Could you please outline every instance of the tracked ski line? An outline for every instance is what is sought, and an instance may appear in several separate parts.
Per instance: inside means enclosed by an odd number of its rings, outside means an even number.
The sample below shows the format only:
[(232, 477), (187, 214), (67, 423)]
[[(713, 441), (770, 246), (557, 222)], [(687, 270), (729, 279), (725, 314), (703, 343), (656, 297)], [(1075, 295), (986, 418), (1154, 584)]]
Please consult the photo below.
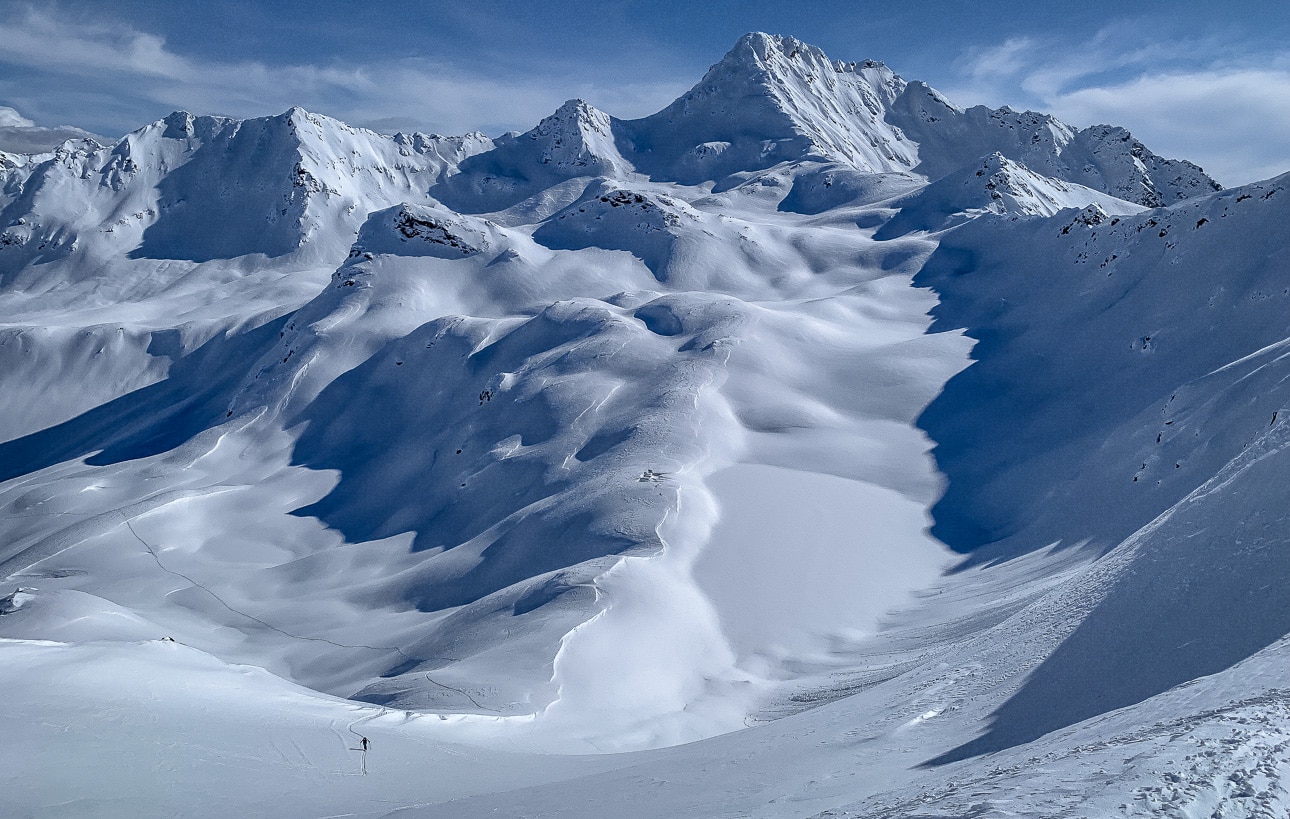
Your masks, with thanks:
[(293, 639), (326, 643), (341, 648), (396, 652), (407, 660), (417, 662), (418, 658), (412, 657), (396, 646), (375, 646), (363, 644), (345, 644), (325, 638), (295, 634), (278, 627), (232, 606), (214, 591), (187, 575), (169, 568), (164, 565), (154, 549), (134, 529), (128, 518), (122, 517), (125, 524), (132, 534), (145, 548), (160, 568), (167, 573), (182, 578), (193, 586), (204, 591), (230, 612), (245, 618), (273, 631)]
[[(423, 662), (427, 660), (437, 660), (449, 662), (458, 662), (455, 658), (434, 657), (430, 658), (415, 658), (396, 646), (375, 646), (364, 644), (345, 644), (325, 638), (295, 634), (285, 630), (232, 606), (214, 591), (187, 575), (169, 568), (164, 565), (154, 549), (134, 529), (129, 519), (122, 515), (122, 519), (131, 533), (144, 547), (160, 568), (167, 573), (182, 578), (193, 586), (204, 591), (229, 611), (292, 639), (326, 643), (340, 648), (353, 649), (364, 649), (376, 651), (392, 651), (411, 662)], [(466, 691), (437, 681), (428, 672), (423, 675), (428, 681), (441, 688), (461, 694), (479, 709), (496, 713), (498, 709), (482, 705)]]
[(474, 697), (464, 690), (449, 686), (434, 679), (427, 672), (424, 676), (430, 682), (441, 688), (459, 693), (471, 701), (477, 708), (498, 713), (499, 709), (487, 707), (478, 702)]

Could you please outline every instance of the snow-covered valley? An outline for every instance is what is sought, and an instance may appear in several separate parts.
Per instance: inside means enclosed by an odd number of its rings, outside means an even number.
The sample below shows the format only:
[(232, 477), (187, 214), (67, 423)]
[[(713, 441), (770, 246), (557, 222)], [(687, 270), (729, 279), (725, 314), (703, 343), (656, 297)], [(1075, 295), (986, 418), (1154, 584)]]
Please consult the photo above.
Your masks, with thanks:
[(384, 136), (298, 109), (252, 121), (176, 113), (109, 146), (70, 141), (49, 155), (0, 155), (0, 660), (5, 816), (1074, 816), (1278, 816), (1290, 811), (1290, 539), (1285, 500), (1289, 463), (1290, 176), (1223, 191), (1194, 164), (1160, 158), (1119, 127), (1073, 128), (1045, 114), (960, 107), (876, 62), (842, 63), (795, 39), (750, 34), (669, 108), (626, 122), (575, 99), (524, 134)]

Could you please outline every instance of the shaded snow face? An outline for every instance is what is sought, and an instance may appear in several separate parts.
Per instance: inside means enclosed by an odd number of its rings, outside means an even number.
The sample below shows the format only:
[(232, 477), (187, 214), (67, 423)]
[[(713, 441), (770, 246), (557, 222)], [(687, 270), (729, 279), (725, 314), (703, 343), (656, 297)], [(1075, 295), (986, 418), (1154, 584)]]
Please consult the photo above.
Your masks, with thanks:
[(1290, 633), (1290, 618), (1267, 595), (1290, 576), (1290, 562), (1278, 536), (1280, 504), (1273, 500), (1284, 457), (1285, 386), (1283, 313), (1290, 289), (1279, 261), (1286, 255), (1287, 179), (1283, 177), (1167, 208), (1119, 218), (1088, 212), (1029, 222), (980, 222), (945, 238), (918, 278), (942, 292), (936, 320), (978, 336), (975, 365), (950, 381), (918, 422), (938, 443), (936, 459), (949, 480), (946, 495), (933, 508), (933, 534), (977, 563), (1010, 559), (1043, 545), (1092, 548), (1108, 554), (1084, 588), (1070, 590), (1067, 605), (1083, 611), (1078, 625), (1000, 710), (987, 733), (937, 758), (945, 763), (1011, 747), (1241, 663)]
[[(1162, 209), (1115, 217), (1099, 212), (1063, 213), (1045, 220), (980, 220), (945, 237), (917, 281), (936, 288), (942, 298), (933, 315), (942, 327), (963, 327), (980, 341), (973, 353), (978, 363), (950, 382), (919, 423), (941, 444), (937, 457), (952, 483), (938, 507), (936, 534), (964, 552), (988, 543), (1073, 541), (1090, 536), (1109, 548), (1213, 475), (1268, 426), (1281, 401), (1276, 353), (1282, 340), (1276, 317), (1289, 294), (1279, 263), (1286, 240), (1274, 226), (1286, 215), (1283, 178)], [(1053, 507), (1045, 474), (1080, 495), (1078, 504)], [(1006, 435), (1022, 418), (1027, 420), (1027, 437)], [(1019, 528), (1040, 526), (1018, 539)]]
[[(359, 721), (409, 753), (425, 738), (496, 748), (604, 752), (724, 738), (624, 764), (643, 765), (596, 799), (634, 798), (666, 768), (771, 754), (747, 769), (823, 812), (892, 789), (895, 816), (939, 781), (932, 769), (994, 753), (1069, 752), (1068, 730), (1101, 742), (1094, 718), (1157, 720), (1156, 699), (1208, 674), (1210, 705), (1240, 687), (1234, 669), (1262, 664), (1290, 627), (1264, 589), (1287, 580), (1275, 496), (1282, 449), (1285, 180), (1220, 193), (1194, 165), (1158, 158), (1118, 128), (1075, 130), (1045, 115), (959, 107), (877, 63), (838, 63), (795, 39), (749, 34), (685, 96), (654, 116), (625, 123), (574, 99), (528, 132), (499, 138), (375, 134), (302, 111), (247, 122), (177, 113), (110, 146), (68, 143), (49, 155), (0, 159), (0, 511), (0, 638), (19, 672), (83, 660), (121, 669), (165, 669), (165, 698), (189, 709), (188, 682), (224, 689), (243, 676), (263, 700), (288, 702), (285, 722), (302, 759), (345, 757)], [(248, 730), (263, 712), (220, 701), (239, 727), (215, 743), (284, 748)], [(780, 798), (728, 780), (720, 795), (742, 806)], [(535, 766), (552, 779), (604, 773), (573, 762)], [(17, 689), (26, 708), (49, 704), (30, 684)], [(853, 782), (856, 752), (879, 774)], [(780, 716), (765, 732), (729, 733)], [(451, 794), (480, 794), (477, 776)], [(126, 697), (130, 726), (145, 707)]]

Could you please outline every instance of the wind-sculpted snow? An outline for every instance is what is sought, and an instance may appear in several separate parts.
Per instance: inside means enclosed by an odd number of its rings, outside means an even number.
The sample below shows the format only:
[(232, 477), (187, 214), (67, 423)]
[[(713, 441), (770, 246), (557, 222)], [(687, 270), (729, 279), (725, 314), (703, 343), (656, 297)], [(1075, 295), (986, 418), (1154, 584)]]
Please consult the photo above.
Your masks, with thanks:
[(1286, 178), (1222, 192), (1192, 164), (1157, 157), (1120, 128), (1074, 129), (1046, 115), (960, 107), (876, 62), (841, 63), (794, 39), (754, 33), (744, 38), (689, 92), (655, 116), (625, 122), (574, 99), (528, 132), (500, 137), (383, 136), (300, 110), (244, 121), (177, 113), (110, 146), (69, 141), (50, 154), (0, 157), (0, 576), (0, 665), (7, 753), (0, 813), (54, 815), (71, 804), (97, 815), (330, 815), (388, 810), (404, 815), (836, 816), (1146, 814), (1237, 804), (1254, 816), (1286, 812), (1285, 618), (1275, 592), (1290, 580), (1278, 495), (1285, 471)]
[[(603, 215), (629, 213), (618, 242), (638, 234), (634, 221), (659, 206), (686, 215), (670, 228), (688, 244), (707, 224), (749, 247), (746, 261), (700, 283), (719, 292), (658, 295), (656, 275), (631, 255), (599, 252), (595, 273), (582, 269), (581, 252), (546, 250), (518, 231), (432, 208), (403, 207), (375, 214), (361, 232), (354, 251), (323, 294), (294, 314), (273, 349), (254, 365), (227, 405), (234, 419), (272, 408), (292, 427), (307, 421), (292, 457), (302, 465), (341, 473), (335, 489), (295, 513), (317, 518), (356, 544), (413, 535), (411, 556), (384, 580), (350, 592), (370, 606), (412, 606), (432, 615), (420, 640), (391, 659), (387, 680), (367, 686), (362, 697), (406, 705), (514, 710), (517, 691), (538, 706), (546, 696), (555, 653), (577, 615), (561, 609), (591, 605), (584, 590), (621, 554), (659, 554), (665, 544), (658, 531), (677, 502), (677, 493), (709, 470), (736, 457), (746, 436), (796, 438), (796, 428), (834, 435), (834, 446), (863, 448), (872, 460), (849, 464), (805, 435), (799, 456), (767, 442), (764, 457), (790, 465), (816, 457), (821, 467), (930, 500), (932, 482), (917, 459), (906, 469), (899, 452), (922, 452), (921, 437), (893, 435), (932, 394), (900, 378), (878, 351), (950, 373), (962, 354), (957, 338), (925, 348), (914, 342), (926, 321), (916, 300), (906, 318), (869, 316), (879, 297), (867, 288), (837, 298), (832, 308), (768, 313), (718, 291), (723, 287), (759, 296), (774, 292), (757, 279), (770, 262), (756, 247), (775, 248), (763, 225), (714, 217), (676, 199), (619, 191), (591, 199)], [(778, 263), (781, 290), (823, 293), (890, 275), (867, 261), (843, 261), (846, 243), (834, 228), (798, 227), (795, 253), (773, 252), (802, 270)], [(842, 344), (853, 358), (812, 373), (791, 344), (767, 343), (791, 325), (810, 329), (811, 350)], [(461, 689), (502, 672), (488, 656), (504, 650), (506, 683), (454, 697), (440, 682)], [(895, 382), (854, 407), (850, 380), (861, 374)], [(659, 269), (690, 278), (712, 275), (707, 254)], [(675, 547), (693, 549), (700, 522), (673, 524)], [(736, 408), (700, 399), (708, 385), (724, 381)], [(876, 334), (850, 347), (841, 328), (870, 324)], [(760, 340), (726, 373), (725, 359), (751, 337)], [(809, 272), (825, 258), (838, 267), (829, 278)], [(594, 295), (549, 303), (551, 297), (568, 291)], [(760, 392), (774, 380), (781, 384), (775, 401)], [(514, 312), (545, 303), (528, 319)], [(614, 244), (612, 225), (600, 244)], [(713, 464), (686, 478), (696, 464)]]
[(674, 243), (695, 227), (703, 217), (693, 208), (671, 196), (595, 184), (588, 188), (582, 197), (563, 211), (556, 214), (534, 233), (534, 239), (551, 248), (575, 250), (591, 247), (628, 251), (643, 261), (660, 281), (665, 281)]

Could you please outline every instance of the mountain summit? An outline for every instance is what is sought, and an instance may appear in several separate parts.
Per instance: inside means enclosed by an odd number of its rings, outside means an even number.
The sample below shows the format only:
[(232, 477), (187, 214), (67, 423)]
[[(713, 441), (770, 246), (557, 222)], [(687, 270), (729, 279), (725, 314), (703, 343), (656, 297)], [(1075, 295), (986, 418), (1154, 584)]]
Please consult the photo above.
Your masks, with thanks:
[(501, 210), (569, 179), (584, 177), (618, 177), (631, 171), (631, 166), (620, 154), (613, 137), (612, 118), (579, 98), (567, 102), (529, 131), (522, 134), (509, 134), (496, 140), (494, 149), (461, 162), (459, 173), (434, 190), (434, 195), (459, 210), (482, 212)]
[(756, 33), (743, 36), (696, 86), (658, 114), (621, 125), (641, 168), (656, 176), (668, 176), (687, 184), (795, 160), (838, 160), (869, 172), (907, 171), (917, 165), (917, 148), (884, 119), (884, 113), (905, 88), (905, 82), (879, 62), (845, 63), (831, 61), (822, 51), (795, 39)]
[(1160, 158), (1122, 129), (1103, 126), (1078, 130), (1048, 115), (979, 106), (963, 110), (924, 83), (907, 81), (879, 61), (845, 62), (832, 60), (817, 48), (790, 37), (753, 33), (744, 36), (693, 88), (660, 112), (637, 120), (616, 120), (579, 101), (568, 103), (527, 135), (500, 140), (496, 151), (469, 160), (443, 193), (460, 206), (480, 210), (500, 209), (520, 201), (560, 179), (578, 176), (618, 176), (633, 170), (661, 182), (734, 184), (741, 174), (755, 173), (785, 162), (834, 163), (857, 172), (915, 174), (933, 181), (995, 153), (1044, 175), (1146, 206), (1159, 206), (1221, 188), (1198, 167), (1188, 162)]

